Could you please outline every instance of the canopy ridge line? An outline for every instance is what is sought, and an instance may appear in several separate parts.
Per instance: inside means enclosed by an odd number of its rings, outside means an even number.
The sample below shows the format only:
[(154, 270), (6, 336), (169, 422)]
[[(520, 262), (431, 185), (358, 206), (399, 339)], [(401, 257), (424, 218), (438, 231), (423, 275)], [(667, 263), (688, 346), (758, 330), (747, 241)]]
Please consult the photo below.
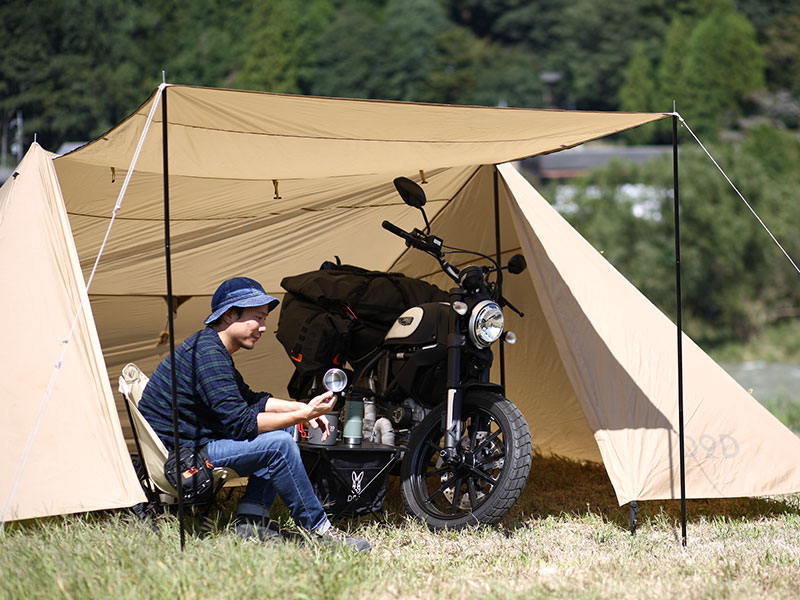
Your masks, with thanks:
[[(388, 201), (384, 203), (352, 204), (348, 204), (313, 207), (302, 207), (283, 212), (274, 210), (263, 213), (246, 214), (228, 217), (223, 216), (186, 218), (182, 217), (171, 217), (171, 222), (180, 222), (184, 223), (217, 221), (222, 222), (253, 219), (268, 216), (294, 215), (295, 211), (312, 212), (321, 212), (345, 209), (352, 210), (403, 206), (403, 202)], [(88, 219), (105, 220), (113, 217), (73, 211), (68, 211), (68, 215), (75, 217), (80, 217)], [(123, 217), (116, 217), (116, 219), (122, 221), (163, 222), (163, 217)], [(450, 202), (449, 198), (428, 199), (427, 204), (442, 203)]]
[(677, 113), (675, 114), (683, 126), (687, 129), (694, 139), (710, 159), (742, 201), (761, 225), (773, 241), (792, 265), (796, 271), (800, 274), (800, 269), (781, 244), (741, 193), (721, 167), (692, 130), (681, 115)]
[[(59, 357), (55, 364), (36, 419), (28, 439), (7, 497), (0, 514), (0, 535), (4, 530), (4, 526), (20, 481), (30, 456), (34, 442), (56, 383), (57, 378), (64, 360), (68, 345), (73, 335), (84, 305), (85, 300), (88, 299), (88, 291), (107, 242), (117, 213), (121, 208), (123, 198), (127, 189), (128, 185), (158, 104), (159, 94), (155, 99), (139, 141), (117, 200), (103, 241), (99, 250), (90, 276), (86, 283), (86, 294), (82, 296), (71, 325), (68, 335), (59, 341), (63, 346)], [(161, 84), (160, 89), (166, 84)]]
[[(486, 139), (475, 138), (459, 140), (451, 139), (427, 139), (364, 137), (328, 135), (316, 135), (292, 133), (280, 133), (272, 131), (257, 131), (208, 126), (176, 121), (168, 123), (172, 127), (239, 135), (305, 140), (377, 143), (386, 144), (445, 145), (470, 145), (534, 143), (542, 139), (534, 134), (526, 136), (503, 139), (490, 138)], [(556, 149), (539, 152), (535, 154), (522, 156), (521, 158), (560, 151), (597, 139), (615, 134), (653, 121), (652, 120), (630, 125), (626, 125), (621, 128), (616, 128), (599, 130), (594, 137), (578, 141), (573, 144), (562, 144)], [(520, 157), (507, 160), (501, 160), (498, 164), (520, 160)], [(560, 130), (552, 136), (565, 135), (565, 130)], [(659, 113), (658, 118), (662, 118), (669, 113)], [(132, 116), (142, 117), (142, 113), (136, 113)]]
[[(385, 203), (353, 204), (347, 204), (318, 207), (301, 207), (301, 210), (307, 212), (324, 212), (332, 210), (338, 210), (345, 209), (352, 210), (376, 208), (383, 208), (403, 206), (404, 202), (398, 202), (390, 201)], [(428, 199), (425, 206), (436, 203), (446, 203), (450, 202), (451, 198), (437, 198), (433, 199)], [(284, 214), (282, 213), (273, 213), (276, 214)]]

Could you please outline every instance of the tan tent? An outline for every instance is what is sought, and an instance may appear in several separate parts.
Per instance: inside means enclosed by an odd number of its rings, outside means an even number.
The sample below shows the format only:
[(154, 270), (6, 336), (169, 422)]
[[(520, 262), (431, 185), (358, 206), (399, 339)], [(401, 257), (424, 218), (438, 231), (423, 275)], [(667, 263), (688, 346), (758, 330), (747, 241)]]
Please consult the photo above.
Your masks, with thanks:
[(51, 155), (34, 144), (11, 178), (0, 189), (0, 276), (4, 317), (4, 339), (0, 347), (0, 404), (3, 416), (0, 428), (0, 496), (2, 521), (133, 505), (145, 499), (140, 485), (131, 468), (88, 299)]
[[(620, 502), (679, 497), (676, 328), (550, 207), (507, 161), (552, 152), (662, 118), (667, 115), (479, 108), (313, 98), (167, 85), (169, 169), (173, 290), (180, 302), (176, 318), (177, 342), (200, 327), (217, 284), (226, 277), (243, 274), (260, 280), (271, 294), (281, 296), (279, 281), (286, 275), (311, 270), (333, 257), (369, 268), (398, 270), (446, 285), (433, 260), (406, 247), (379, 226), (385, 218), (406, 229), (421, 225), (419, 214), (402, 203), (390, 183), (399, 174), (424, 182), (433, 229), (451, 245), (495, 253), (495, 175), (497, 180), (501, 250), (505, 258), (521, 250), (530, 264), (526, 274), (507, 278), (506, 296), (527, 314), (523, 320), (509, 314), (509, 324), (521, 341), (506, 352), (508, 396), (520, 406), (530, 424), (535, 445), (541, 452), (604, 462)], [(133, 360), (149, 373), (168, 350), (162, 335), (166, 325), (163, 207), (162, 121), (158, 106), (89, 292), (110, 379), (115, 380), (123, 364)], [(688, 497), (762, 495), (800, 490), (800, 473), (794, 461), (800, 442), (687, 338), (684, 345), (687, 482)], [(89, 145), (54, 161), (84, 276), (92, 268), (151, 109), (160, 98), (158, 91), (127, 120)], [(283, 394), (293, 367), (280, 346), (272, 339), (246, 355), (237, 355), (237, 364), (252, 386)]]

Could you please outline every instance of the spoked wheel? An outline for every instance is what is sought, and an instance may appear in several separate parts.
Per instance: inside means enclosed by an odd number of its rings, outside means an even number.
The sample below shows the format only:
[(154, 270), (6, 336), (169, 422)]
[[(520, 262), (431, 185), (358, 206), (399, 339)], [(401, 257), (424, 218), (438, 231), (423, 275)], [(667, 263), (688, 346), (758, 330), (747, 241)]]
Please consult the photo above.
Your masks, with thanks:
[(532, 447), (528, 425), (518, 408), (502, 396), (483, 391), (474, 391), (467, 394), (463, 400), (462, 419), (462, 435), (458, 447), (458, 460), (448, 464), (441, 453), (444, 447), (442, 408), (431, 411), (413, 431), (410, 437), (402, 468), (402, 495), (408, 509), (433, 529), (457, 529), (468, 525), (496, 523), (506, 515), (518, 498), (526, 483), (530, 468)]

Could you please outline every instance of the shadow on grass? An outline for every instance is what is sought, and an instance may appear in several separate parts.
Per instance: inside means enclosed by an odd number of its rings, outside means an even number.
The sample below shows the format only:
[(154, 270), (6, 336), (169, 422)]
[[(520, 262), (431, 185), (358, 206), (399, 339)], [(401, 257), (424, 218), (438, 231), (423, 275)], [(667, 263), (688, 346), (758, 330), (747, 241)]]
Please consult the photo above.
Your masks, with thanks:
[[(619, 506), (611, 483), (603, 465), (596, 463), (582, 463), (563, 458), (534, 455), (528, 483), (516, 504), (505, 521), (512, 526), (522, 524), (529, 518), (537, 519), (552, 516), (598, 516), (606, 521), (628, 529), (630, 514), (629, 505)], [(800, 502), (797, 494), (774, 498), (687, 499), (687, 521), (696, 522), (703, 519), (723, 517), (730, 519), (755, 519), (786, 514), (800, 514)], [(680, 521), (681, 513), (680, 500), (654, 500), (639, 502), (639, 527), (654, 519)]]
[[(625, 529), (629, 529), (630, 505), (619, 506), (613, 488), (603, 465), (596, 463), (583, 463), (564, 458), (534, 455), (529, 480), (518, 501), (503, 521), (503, 526), (513, 529), (527, 525), (530, 521), (552, 517), (577, 518), (588, 517), (597, 518)], [(732, 520), (769, 518), (787, 514), (800, 515), (800, 493), (778, 497), (711, 499), (687, 500), (687, 520), (691, 523), (706, 519), (723, 518)], [(384, 510), (375, 514), (359, 518), (333, 518), (338, 526), (349, 529), (370, 521), (400, 526), (406, 521), (407, 514), (401, 498), (399, 477), (391, 477)], [(196, 519), (187, 519), (187, 529), (190, 535), (202, 536), (210, 530), (220, 531), (227, 527), (235, 514), (238, 500), (245, 488), (238, 488), (220, 495), (218, 509), (210, 511), (209, 521), (202, 523)], [(638, 519), (639, 527), (654, 523), (680, 523), (680, 500), (640, 501)], [(63, 522), (64, 516), (7, 523), (8, 530), (29, 530), (47, 526), (48, 523)], [(290, 520), (289, 512), (279, 498), (271, 511), (271, 516), (284, 524)], [(172, 507), (160, 515), (149, 515), (155, 522), (175, 516), (176, 508)], [(83, 515), (90, 522), (104, 519), (110, 512), (100, 511)]]
[[(565, 458), (534, 455), (529, 480), (518, 501), (502, 523), (512, 529), (526, 524), (530, 521), (550, 517), (578, 518), (591, 516), (628, 530), (630, 522), (630, 505), (619, 506), (612, 485), (602, 464), (576, 462)], [(787, 514), (800, 515), (800, 494), (771, 498), (687, 499), (687, 521), (691, 523), (713, 518), (742, 519), (756, 519)], [(640, 528), (654, 521), (680, 523), (681, 511), (679, 500), (639, 501), (638, 523)], [(382, 519), (390, 523), (398, 523), (404, 518), (405, 510), (400, 497), (399, 478), (392, 478)]]

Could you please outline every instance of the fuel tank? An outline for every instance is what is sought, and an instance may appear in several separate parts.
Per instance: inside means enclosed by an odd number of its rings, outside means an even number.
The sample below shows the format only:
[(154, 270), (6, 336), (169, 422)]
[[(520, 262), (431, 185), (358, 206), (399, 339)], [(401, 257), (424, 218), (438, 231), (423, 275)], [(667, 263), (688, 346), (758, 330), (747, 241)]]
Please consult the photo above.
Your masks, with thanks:
[(408, 309), (398, 317), (384, 338), (384, 345), (405, 345), (422, 346), (446, 340), (448, 325), (448, 311), (452, 310), (449, 303), (443, 302), (439, 303), (426, 303)]

